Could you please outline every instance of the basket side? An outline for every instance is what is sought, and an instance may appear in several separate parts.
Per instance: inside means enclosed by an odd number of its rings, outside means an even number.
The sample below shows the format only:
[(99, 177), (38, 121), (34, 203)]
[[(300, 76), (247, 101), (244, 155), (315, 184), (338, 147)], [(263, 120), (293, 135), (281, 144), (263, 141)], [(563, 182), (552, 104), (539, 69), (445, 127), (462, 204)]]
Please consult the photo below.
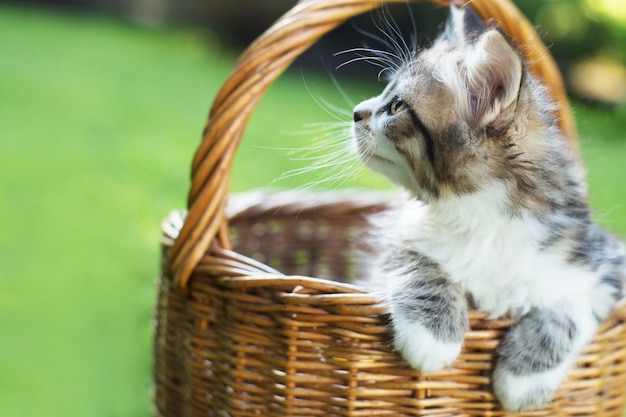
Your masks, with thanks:
[[(195, 277), (190, 281), (188, 297), (180, 294), (172, 277), (166, 273), (162, 275), (155, 350), (156, 415), (166, 417), (251, 416), (330, 417), (387, 416), (578, 417), (582, 416), (621, 417), (626, 383), (626, 331), (624, 304), (600, 328), (550, 405), (543, 410), (514, 414), (501, 410), (491, 391), (491, 373), (495, 351), (502, 336), (513, 323), (509, 320), (485, 320), (485, 313), (470, 312), (471, 330), (466, 335), (462, 354), (450, 368), (438, 373), (422, 374), (406, 366), (392, 347), (387, 315), (375, 296), (359, 292), (355, 287), (304, 276), (284, 276), (241, 255), (221, 250), (220, 260), (208, 255), (201, 260), (197, 270), (221, 268), (223, 277)], [(233, 231), (242, 237), (238, 252), (263, 250), (268, 259), (288, 265), (295, 262), (281, 245), (267, 245), (268, 240), (298, 241), (294, 228), (305, 231), (314, 225), (332, 222), (337, 213), (350, 213), (357, 223), (380, 206), (364, 201), (330, 199), (318, 205), (319, 194), (310, 198), (271, 196), (250, 200), (229, 211)], [(332, 256), (316, 257), (315, 264), (329, 263), (328, 271), (342, 261), (349, 265), (350, 241), (339, 239)], [(305, 264), (327, 247), (328, 236), (315, 237), (297, 261)], [(182, 221), (175, 215), (167, 225), (163, 248), (168, 251)], [(295, 211), (304, 212), (300, 225), (294, 224), (291, 214)], [(350, 224), (344, 224), (348, 236)]]
[[(256, 104), (271, 84), (291, 63), (299, 55), (323, 35), (349, 18), (382, 5), (385, 1), (375, 0), (305, 0), (300, 2), (272, 26), (243, 53), (229, 77), (218, 94), (212, 107), (210, 116), (204, 131), (203, 140), (195, 155), (192, 168), (192, 183), (188, 198), (189, 214), (171, 251), (169, 267), (183, 292), (193, 270), (215, 240), (222, 247), (229, 248), (228, 227), (224, 213), (228, 189), (228, 181), (234, 156), (247, 122)], [(486, 19), (495, 19), (514, 39), (528, 58), (532, 71), (546, 82), (553, 98), (560, 103), (561, 125), (575, 148), (576, 138), (571, 115), (560, 74), (545, 46), (530, 24), (509, 0), (474, 0), (466, 4)], [(464, 5), (465, 1), (443, 0), (430, 0), (441, 5), (453, 3)], [(389, 2), (403, 2), (406, 0), (389, 0)]]

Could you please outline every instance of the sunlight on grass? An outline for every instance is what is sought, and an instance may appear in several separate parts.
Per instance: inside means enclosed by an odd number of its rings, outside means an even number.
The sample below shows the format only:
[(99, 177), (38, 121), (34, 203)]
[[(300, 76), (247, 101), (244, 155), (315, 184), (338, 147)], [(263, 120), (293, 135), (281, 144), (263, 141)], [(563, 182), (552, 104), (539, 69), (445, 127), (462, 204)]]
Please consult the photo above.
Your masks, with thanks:
[(626, 27), (626, 3), (622, 0), (587, 0), (586, 2), (588, 7), (594, 12), (599, 13), (603, 15), (607, 18), (614, 21), (618, 22)]

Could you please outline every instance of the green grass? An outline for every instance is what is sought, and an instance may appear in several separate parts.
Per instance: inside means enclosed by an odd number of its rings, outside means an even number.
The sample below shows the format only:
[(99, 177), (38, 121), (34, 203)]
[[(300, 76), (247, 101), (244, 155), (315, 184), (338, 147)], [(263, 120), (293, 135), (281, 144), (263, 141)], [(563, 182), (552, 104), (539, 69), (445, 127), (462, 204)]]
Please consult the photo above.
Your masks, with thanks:
[[(0, 415), (16, 417), (150, 416), (150, 365), (151, 319), (159, 261), (159, 224), (171, 209), (183, 208), (189, 183), (189, 166), (213, 96), (231, 68), (235, 56), (221, 47), (216, 38), (194, 30), (144, 29), (110, 20), (5, 8), (0, 9), (0, 221)], [(284, 172), (299, 166), (287, 151), (274, 149), (306, 146), (309, 137), (288, 133), (307, 129), (305, 124), (333, 120), (312, 100), (298, 72), (283, 77), (263, 99), (253, 117), (237, 158), (231, 185), (235, 191), (270, 185), (288, 187), (305, 185), (311, 178), (297, 177), (273, 183)], [(626, 236), (626, 165), (625, 114), (595, 110), (581, 106), (577, 109), (594, 204), (600, 221)], [(347, 108), (327, 78), (305, 73), (305, 78), (314, 94)], [(387, 183), (374, 175), (364, 175), (343, 185), (383, 187)], [(346, 88), (355, 101), (369, 95), (348, 82)]]
[(575, 113), (579, 132), (583, 159), (587, 170), (591, 204), (595, 211), (595, 216), (596, 221), (622, 237), (626, 237), (626, 106), (612, 110), (583, 106), (574, 102)]

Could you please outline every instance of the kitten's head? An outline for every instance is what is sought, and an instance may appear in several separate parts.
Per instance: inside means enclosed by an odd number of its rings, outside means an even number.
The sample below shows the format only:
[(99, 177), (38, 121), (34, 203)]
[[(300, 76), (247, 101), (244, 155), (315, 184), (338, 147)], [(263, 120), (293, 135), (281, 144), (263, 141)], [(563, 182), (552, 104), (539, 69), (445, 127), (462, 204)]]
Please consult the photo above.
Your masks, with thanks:
[[(354, 110), (353, 134), (356, 150), (366, 165), (406, 188), (419, 198), (428, 201), (477, 191), (487, 184), (505, 178), (518, 157), (523, 154), (527, 157), (544, 152), (543, 145), (524, 138), (541, 135), (539, 131), (550, 127), (550, 119), (545, 114), (554, 110), (543, 101), (544, 112), (535, 108), (528, 96), (543, 92), (526, 75), (521, 55), (506, 36), (496, 28), (487, 28), (470, 10), (453, 8), (450, 19), (443, 34), (429, 48), (422, 51), (398, 69), (381, 95), (359, 103)], [(526, 130), (537, 130), (536, 135)]]

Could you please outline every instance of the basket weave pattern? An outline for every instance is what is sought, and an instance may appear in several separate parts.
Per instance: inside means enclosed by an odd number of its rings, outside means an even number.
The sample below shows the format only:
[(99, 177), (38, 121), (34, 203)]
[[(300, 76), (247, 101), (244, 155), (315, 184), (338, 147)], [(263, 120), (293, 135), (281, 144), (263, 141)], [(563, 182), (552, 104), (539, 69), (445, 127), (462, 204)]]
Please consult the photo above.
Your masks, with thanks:
[[(618, 313), (604, 324), (578, 361), (578, 368), (572, 371), (550, 407), (537, 412), (513, 414), (500, 410), (490, 389), (490, 376), (494, 352), (502, 335), (512, 325), (510, 320), (485, 320), (485, 314), (475, 311), (470, 314), (471, 330), (467, 333), (462, 354), (452, 367), (441, 372), (421, 375), (404, 364), (391, 347), (387, 318), (376, 296), (363, 293), (353, 286), (305, 276), (359, 278), (355, 256), (366, 248), (360, 247), (354, 233), (365, 233), (367, 215), (387, 208), (386, 199), (334, 197), (331, 202), (315, 197), (280, 195), (261, 196), (257, 194), (233, 201), (230, 226), (238, 253), (215, 248), (214, 253), (203, 258), (189, 284), (189, 293), (183, 296), (171, 278), (162, 276), (159, 304), (155, 370), (157, 388), (156, 403), (159, 416), (455, 416), (621, 416), (626, 380), (626, 326)], [(165, 224), (164, 250), (167, 256), (182, 220), (180, 213), (173, 213)], [(289, 275), (284, 275), (241, 254), (248, 254), (272, 264)], [(208, 271), (214, 276), (209, 279), (202, 276)], [(223, 275), (213, 275), (219, 269)]]
[[(548, 408), (532, 412), (513, 414), (501, 410), (490, 389), (494, 352), (504, 332), (513, 324), (508, 320), (486, 320), (485, 313), (470, 311), (471, 330), (466, 335), (463, 351), (453, 366), (438, 373), (422, 374), (408, 367), (391, 347), (388, 320), (378, 297), (340, 280), (353, 281), (360, 277), (358, 254), (371, 249), (359, 243), (366, 232), (368, 215), (387, 209), (393, 198), (366, 194), (354, 195), (248, 194), (227, 202), (228, 178), (233, 157), (251, 111), (274, 79), (301, 53), (325, 33), (352, 16), (381, 5), (379, 0), (302, 0), (245, 51), (214, 102), (201, 144), (193, 162), (188, 214), (174, 213), (163, 223), (163, 263), (157, 307), (154, 350), (155, 414), (162, 417), (197, 416), (241, 417), (264, 416), (586, 416), (621, 417), (626, 383), (626, 307), (622, 306), (603, 324)], [(545, 80), (554, 98), (561, 103), (561, 126), (576, 147), (572, 118), (557, 68), (531, 26), (508, 0), (475, 0), (469, 5), (485, 19), (494, 18), (515, 40), (531, 63), (533, 72)], [(432, 0), (442, 5), (449, 1)]]

